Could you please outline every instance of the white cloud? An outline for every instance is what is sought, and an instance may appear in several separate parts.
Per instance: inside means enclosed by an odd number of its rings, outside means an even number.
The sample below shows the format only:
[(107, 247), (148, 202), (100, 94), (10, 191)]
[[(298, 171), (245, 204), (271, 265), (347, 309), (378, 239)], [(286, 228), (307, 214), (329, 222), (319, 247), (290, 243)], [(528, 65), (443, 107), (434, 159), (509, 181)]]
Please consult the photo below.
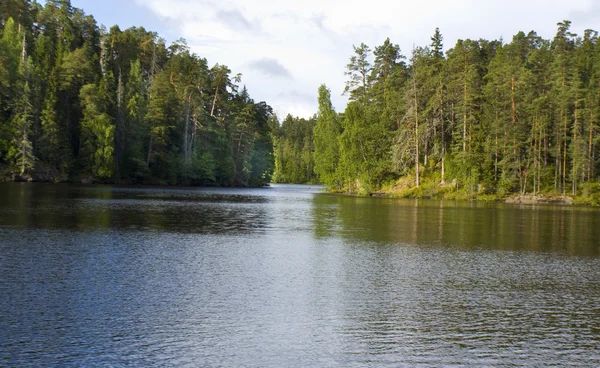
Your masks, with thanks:
[[(572, 17), (581, 24), (573, 23), (573, 30), (580, 34), (600, 18), (596, 0), (522, 0), (443, 0), (399, 1), (373, 0), (369, 1), (347, 0), (309, 0), (297, 1), (273, 0), (134, 0), (137, 4), (147, 7), (168, 25), (176, 25), (182, 37), (186, 38), (193, 51), (213, 63), (227, 64), (235, 73), (241, 72), (251, 95), (255, 100), (264, 100), (272, 106), (281, 118), (290, 113), (308, 117), (317, 111), (317, 88), (324, 82), (332, 91), (332, 100), (339, 111), (345, 107), (346, 99), (340, 95), (344, 87), (344, 69), (352, 52), (352, 44), (366, 43), (373, 48), (382, 43), (386, 36), (399, 45), (407, 57), (413, 45), (427, 45), (435, 28), (440, 27), (448, 49), (460, 38), (495, 39), (502, 37), (508, 42), (516, 32), (535, 30), (543, 37), (550, 38), (554, 35), (557, 22)], [(256, 60), (273, 60), (294, 79), (270, 75), (256, 66)], [(290, 99), (294, 95), (314, 97), (312, 102), (306, 98)]]

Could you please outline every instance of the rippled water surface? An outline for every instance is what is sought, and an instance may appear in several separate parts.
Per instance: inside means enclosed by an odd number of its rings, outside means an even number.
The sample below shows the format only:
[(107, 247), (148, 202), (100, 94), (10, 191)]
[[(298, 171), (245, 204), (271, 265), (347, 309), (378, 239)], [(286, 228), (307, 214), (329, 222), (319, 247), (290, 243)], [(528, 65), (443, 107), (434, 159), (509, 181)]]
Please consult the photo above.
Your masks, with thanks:
[(180, 189), (89, 187), (9, 184), (0, 186), (0, 366), (17, 367), (63, 366), (206, 367), (453, 366), (600, 366), (600, 209), (343, 197), (324, 194), (315, 186), (277, 186), (261, 189)]

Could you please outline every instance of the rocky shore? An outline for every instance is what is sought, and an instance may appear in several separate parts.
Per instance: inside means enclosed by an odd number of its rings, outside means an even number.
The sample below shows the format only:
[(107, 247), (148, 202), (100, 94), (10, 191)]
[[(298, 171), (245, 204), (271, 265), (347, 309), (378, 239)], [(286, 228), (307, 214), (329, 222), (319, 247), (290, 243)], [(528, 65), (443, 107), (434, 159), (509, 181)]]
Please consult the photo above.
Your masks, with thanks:
[(505, 203), (514, 204), (552, 204), (569, 205), (573, 205), (575, 202), (573, 198), (568, 196), (558, 196), (536, 195), (514, 195), (516, 196), (511, 196), (505, 199)]

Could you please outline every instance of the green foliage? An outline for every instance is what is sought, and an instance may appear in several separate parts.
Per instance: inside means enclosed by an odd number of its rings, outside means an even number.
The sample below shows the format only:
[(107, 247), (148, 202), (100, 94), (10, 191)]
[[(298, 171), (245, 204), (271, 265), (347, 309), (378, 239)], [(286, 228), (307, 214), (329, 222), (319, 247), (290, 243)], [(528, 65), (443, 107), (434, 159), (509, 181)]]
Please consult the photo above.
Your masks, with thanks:
[(370, 192), (379, 187), (386, 178), (386, 174), (390, 172), (389, 153), (390, 149), (389, 136), (386, 131), (385, 125), (380, 122), (374, 110), (357, 102), (352, 102), (347, 107), (342, 122), (343, 133), (340, 137), (340, 166), (344, 188), (353, 192)]
[(268, 122), (273, 110), (264, 102), (256, 103), (250, 98), (246, 89), (238, 92), (239, 75), (233, 76), (227, 67), (219, 64), (210, 69), (206, 60), (192, 53), (182, 39), (169, 46), (156, 33), (135, 27), (123, 30), (116, 26), (107, 30), (97, 25), (93, 17), (72, 6), (69, 0), (48, 0), (42, 5), (26, 0), (8, 0), (0, 3), (0, 153), (0, 164), (22, 174), (35, 174), (37, 169), (53, 173), (55, 179), (92, 177), (99, 181), (111, 182), (220, 185), (264, 185), (269, 182), (273, 171), (273, 147)]
[[(330, 189), (364, 193), (381, 190), (398, 191), (400, 195), (470, 199), (475, 198), (494, 199), (514, 193), (520, 194), (549, 192), (576, 195), (585, 192), (599, 179), (600, 107), (600, 49), (597, 31), (587, 30), (582, 38), (570, 33), (570, 21), (558, 23), (557, 33), (553, 40), (544, 40), (534, 32), (516, 34), (510, 42), (479, 40), (460, 40), (444, 54), (441, 33), (437, 28), (428, 47), (415, 47), (408, 67), (403, 62), (398, 47), (388, 39), (374, 51), (374, 61), (369, 56), (369, 47), (363, 44), (355, 48), (348, 65), (346, 90), (351, 100), (337, 125), (327, 90), (323, 86), (319, 94), (319, 114), (314, 136), (315, 154), (315, 172)], [(390, 185), (390, 179), (394, 179), (402, 185)]]
[(0, 164), (22, 174), (34, 174), (37, 168), (51, 168), (60, 176), (92, 176), (99, 180), (113, 182), (263, 186), (273, 178), (281, 182), (322, 182), (332, 190), (370, 193), (402, 183), (402, 192), (417, 196), (468, 198), (492, 198), (513, 193), (567, 193), (587, 201), (596, 194), (594, 184), (600, 180), (600, 48), (597, 31), (587, 30), (581, 38), (570, 32), (570, 21), (559, 22), (555, 38), (546, 41), (533, 32), (516, 34), (510, 42), (462, 39), (444, 53), (442, 33), (436, 29), (428, 46), (415, 48), (408, 64), (397, 45), (388, 39), (373, 49), (363, 43), (354, 48), (346, 69), (347, 80), (345, 91), (351, 101), (340, 115), (332, 107), (330, 91), (324, 85), (319, 88), (317, 118), (303, 119), (288, 116), (280, 125), (267, 103), (252, 101), (245, 87), (239, 87), (241, 77), (220, 63), (210, 67), (207, 60), (191, 52), (183, 39), (168, 46), (156, 33), (133, 27), (122, 31), (116, 26), (107, 31), (67, 0), (47, 0), (43, 6), (28, 0), (8, 0), (0, 3)]
[(253, 147), (250, 159), (250, 168), (251, 168), (248, 180), (246, 185), (253, 186), (263, 186), (268, 184), (271, 180), (274, 168), (274, 160), (272, 152), (273, 151), (273, 147), (268, 137), (263, 137), (254, 140)]
[[(242, 183), (253, 177), (252, 182), (263, 184), (268, 181), (272, 157), (269, 132), (260, 131), (258, 114), (249, 126), (256, 127), (256, 131), (250, 131), (244, 158), (244, 180), (235, 178), (236, 167), (232, 160), (232, 122), (245, 105), (259, 105), (236, 97), (238, 77), (229, 78), (230, 70), (223, 66), (216, 66), (214, 74), (206, 65), (206, 60), (190, 53), (184, 42), (178, 41), (168, 48), (155, 33), (134, 27), (123, 31), (115, 26), (108, 32), (97, 26), (94, 18), (71, 6), (68, 0), (47, 0), (43, 6), (28, 0), (9, 0), (0, 3), (0, 143), (0, 163), (9, 164), (20, 173), (34, 173), (39, 162), (40, 169), (55, 171), (56, 178), (90, 176), (106, 181), (187, 183), (200, 177), (207, 178), (209, 184)], [(216, 152), (225, 152), (221, 171), (217, 163)], [(206, 119), (213, 111), (221, 124)], [(227, 182), (219, 182), (218, 173), (234, 173), (220, 176)], [(188, 114), (181, 114), (181, 106), (187, 107)], [(220, 139), (206, 138), (216, 132)], [(261, 172), (253, 172), (252, 165)]]
[[(371, 83), (370, 83), (369, 78), (372, 68), (370, 61), (370, 57), (371, 51), (369, 47), (362, 42), (358, 47), (353, 46), (355, 53), (351, 58), (350, 63), (347, 65), (345, 75), (349, 76), (349, 79), (346, 83), (344, 94), (349, 94), (350, 101), (357, 101), (365, 97), (370, 88)], [(393, 53), (393, 50), (385, 51)], [(381, 64), (385, 63), (382, 59)]]
[(198, 183), (202, 184), (213, 183), (216, 181), (215, 176), (216, 163), (211, 153), (202, 153), (198, 152), (197, 154), (193, 155), (191, 161), (184, 169), (184, 173), (185, 177), (192, 179), (194, 183)]
[(340, 158), (339, 137), (342, 132), (342, 128), (338, 116), (332, 106), (330, 91), (325, 85), (321, 85), (318, 91), (318, 99), (319, 107), (316, 125), (314, 129), (314, 147), (315, 151), (314, 156), (315, 168), (314, 170), (318, 177), (320, 182), (332, 188), (341, 189), (344, 183), (337, 177), (338, 166)]
[(12, 125), (14, 134), (11, 146), (9, 150), (8, 157), (13, 159), (13, 163), (20, 170), (20, 174), (24, 175), (26, 171), (33, 169), (35, 158), (33, 152), (33, 145), (30, 137), (32, 133), (32, 106), (30, 100), (30, 93), (29, 82), (25, 80), (23, 88), (17, 101), (14, 107), (14, 112)]
[(275, 171), (273, 175), (273, 181), (280, 183), (310, 183), (316, 181), (314, 170), (314, 160), (313, 131), (316, 125), (316, 118), (306, 119), (296, 118), (288, 115), (280, 127), (276, 127), (273, 132), (275, 163)]
[(125, 87), (124, 108), (125, 112), (124, 125), (124, 155), (122, 172), (128, 176), (130, 181), (137, 182), (142, 182), (149, 177), (150, 173), (146, 163), (145, 146), (146, 142), (149, 142), (149, 127), (145, 118), (147, 113), (147, 101), (148, 97), (142, 69), (139, 59), (131, 62), (129, 78)]
[(45, 97), (43, 103), (43, 107), (40, 118), (41, 124), (41, 133), (39, 141), (39, 150), (40, 158), (52, 167), (64, 172), (68, 166), (70, 158), (68, 147), (69, 143), (65, 127), (59, 123), (57, 108), (57, 94), (55, 78), (53, 74), (49, 79)]
[(115, 127), (112, 123), (112, 119), (106, 112), (106, 101), (101, 100), (101, 91), (94, 85), (89, 84), (82, 87), (80, 95), (84, 111), (84, 117), (82, 121), (83, 152), (82, 159), (84, 160), (85, 166), (90, 168), (92, 173), (97, 177), (103, 179), (112, 177), (114, 169), (114, 143)]

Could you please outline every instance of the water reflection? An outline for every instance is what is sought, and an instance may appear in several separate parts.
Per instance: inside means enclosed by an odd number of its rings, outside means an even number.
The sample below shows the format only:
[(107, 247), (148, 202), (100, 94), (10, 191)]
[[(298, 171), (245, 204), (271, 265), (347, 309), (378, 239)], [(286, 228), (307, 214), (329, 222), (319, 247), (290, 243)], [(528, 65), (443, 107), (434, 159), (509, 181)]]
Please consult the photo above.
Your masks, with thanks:
[(83, 231), (91, 229), (127, 229), (136, 230), (211, 233), (242, 232), (267, 226), (267, 215), (263, 204), (269, 201), (267, 196), (253, 195), (215, 190), (211, 191), (196, 189), (137, 189), (102, 187), (77, 187), (66, 185), (43, 185), (10, 184), (1, 186), (4, 193), (0, 196), (0, 227), (67, 229)]
[(599, 210), (565, 207), (517, 207), (494, 204), (380, 199), (335, 196), (319, 193), (318, 188), (276, 186), (266, 189), (177, 189), (7, 185), (0, 196), (0, 296), (0, 366), (30, 367), (45, 366), (301, 366), (600, 366), (600, 334), (600, 259), (598, 253)]
[(62, 229), (85, 231), (91, 229), (112, 229), (214, 234), (231, 234), (253, 232), (271, 232), (308, 231), (319, 240), (339, 236), (347, 242), (375, 242), (383, 244), (406, 244), (449, 247), (468, 250), (481, 249), (552, 251), (591, 256), (598, 255), (600, 234), (600, 211), (595, 208), (548, 206), (520, 206), (494, 203), (387, 199), (328, 195), (318, 193), (318, 189), (278, 187), (263, 189), (189, 189), (78, 187), (63, 185), (40, 185), (13, 184), (1, 186), (3, 193), (0, 197), (0, 226), (21, 228)]
[(481, 249), (555, 251), (581, 255), (598, 255), (600, 234), (600, 211), (595, 208), (552, 206), (522, 206), (493, 203), (415, 200), (400, 200), (326, 195), (314, 196), (313, 202), (314, 234), (319, 238), (340, 236), (349, 242), (360, 241), (372, 242), (448, 246), (460, 249)]

